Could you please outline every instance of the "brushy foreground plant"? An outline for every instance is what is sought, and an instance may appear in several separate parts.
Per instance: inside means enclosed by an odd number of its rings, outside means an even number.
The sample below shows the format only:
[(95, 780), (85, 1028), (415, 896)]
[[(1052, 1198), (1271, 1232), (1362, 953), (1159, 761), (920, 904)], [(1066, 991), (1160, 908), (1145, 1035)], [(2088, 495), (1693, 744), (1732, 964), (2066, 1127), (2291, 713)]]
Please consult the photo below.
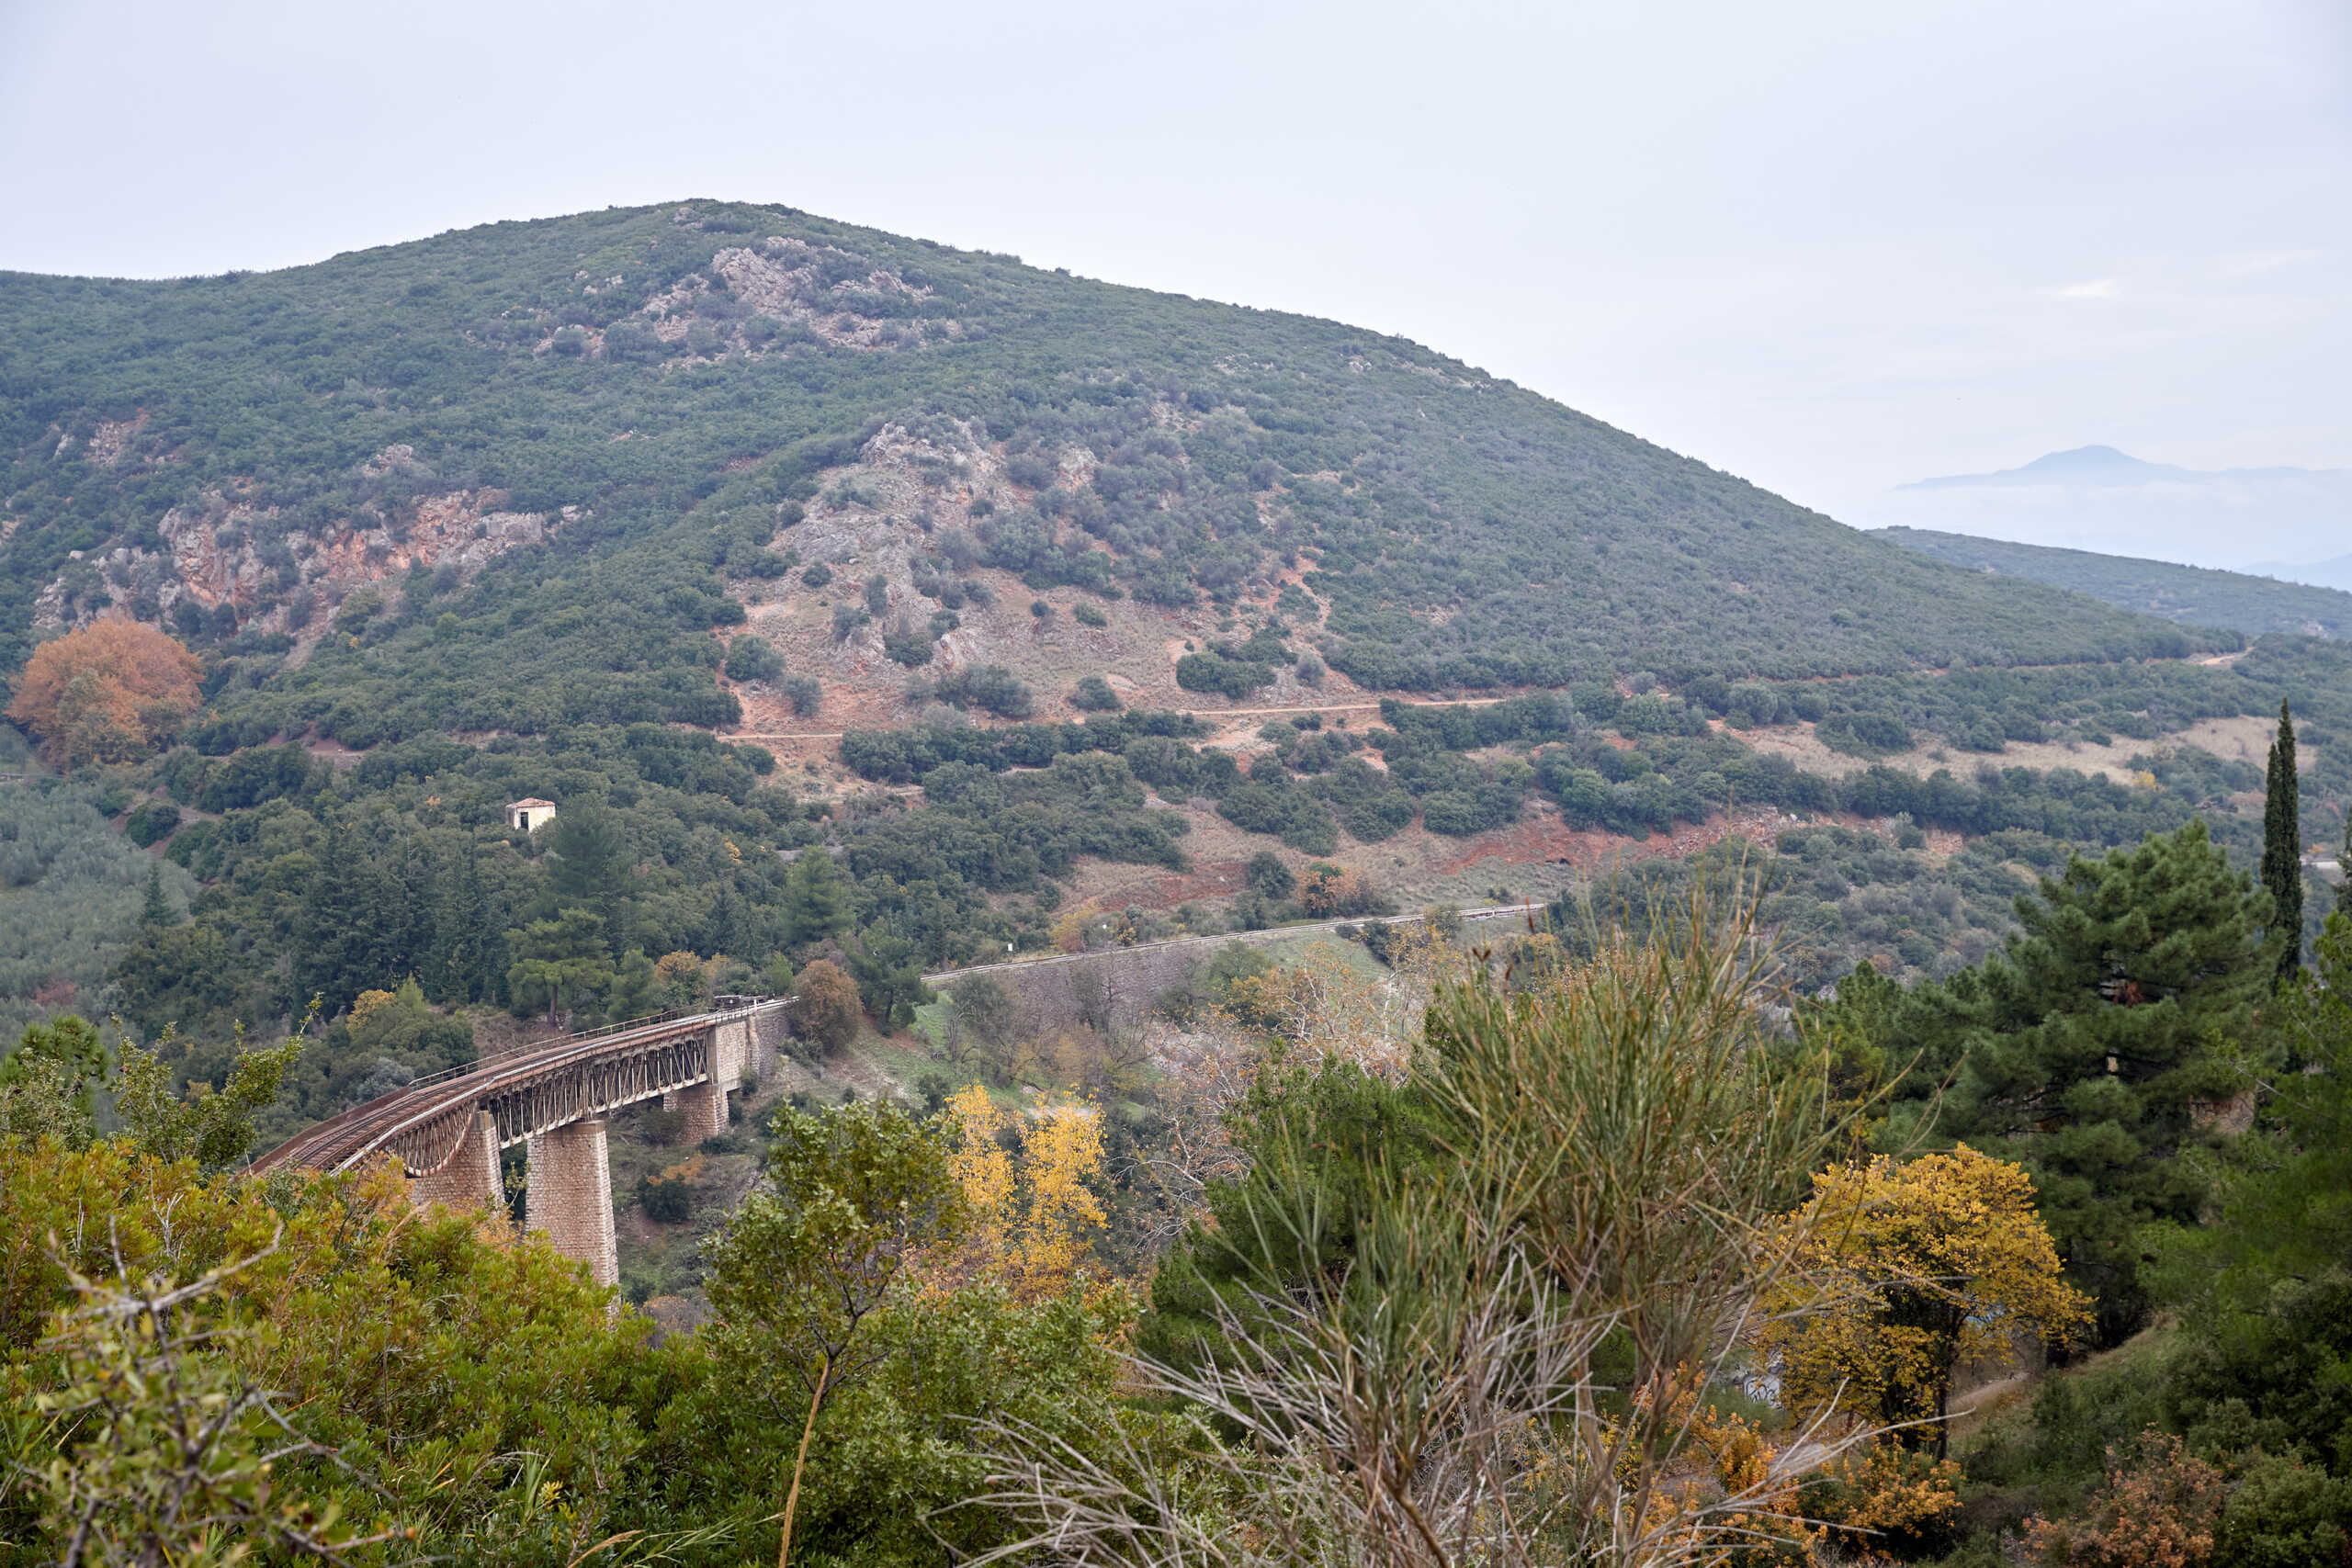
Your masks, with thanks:
[[(1438, 985), (1415, 1077), (1437, 1111), (1450, 1162), (1443, 1175), (1383, 1183), (1345, 1265), (1219, 1302), (1217, 1353), (1189, 1368), (1138, 1357), (1132, 1371), (1140, 1393), (1168, 1402), (1192, 1423), (1181, 1462), (1120, 1445), (1090, 1453), (1018, 1428), (999, 1430), (1005, 1461), (984, 1505), (1023, 1516), (1028, 1538), (997, 1553), (1076, 1564), (1159, 1565), (1571, 1563), (1661, 1565), (1722, 1562), (1743, 1548), (1788, 1542), (1801, 1472), (1873, 1437), (1859, 1427), (1832, 1438), (1817, 1427), (1733, 1467), (1706, 1452), (1704, 1387), (1737, 1379), (1741, 1348), (1804, 1250), (1805, 1225), (1783, 1222), (1839, 1134), (1821, 1055), (1774, 1036), (1770, 972), (1744, 912), (1726, 916), (1702, 897), (1657, 930), (1600, 940), (1589, 960), (1527, 988), (1474, 975)], [(1269, 1235), (1228, 1239), (1272, 1257), (1317, 1258), (1333, 1217), (1310, 1200), (1259, 1215)], [(1306, 1157), (1276, 1143), (1261, 1163)], [(1632, 1369), (1602, 1386), (1601, 1361)]]

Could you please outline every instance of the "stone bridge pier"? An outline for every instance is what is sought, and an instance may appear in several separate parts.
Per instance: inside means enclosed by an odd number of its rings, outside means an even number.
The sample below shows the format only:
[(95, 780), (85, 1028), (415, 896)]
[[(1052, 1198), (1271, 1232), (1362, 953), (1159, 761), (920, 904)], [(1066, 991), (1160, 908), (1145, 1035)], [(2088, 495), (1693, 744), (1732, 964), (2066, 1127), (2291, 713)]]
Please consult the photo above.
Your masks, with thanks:
[(617, 1253), (605, 1122), (594, 1116), (527, 1138), (526, 1228), (543, 1233), (564, 1255), (587, 1263), (594, 1282), (607, 1287), (618, 1284)]
[(501, 1144), (495, 1118), (486, 1111), (472, 1111), (458, 1150), (441, 1168), (412, 1179), (408, 1189), (412, 1203), (420, 1207), (435, 1202), (455, 1210), (504, 1207), (505, 1194), (500, 1163)]

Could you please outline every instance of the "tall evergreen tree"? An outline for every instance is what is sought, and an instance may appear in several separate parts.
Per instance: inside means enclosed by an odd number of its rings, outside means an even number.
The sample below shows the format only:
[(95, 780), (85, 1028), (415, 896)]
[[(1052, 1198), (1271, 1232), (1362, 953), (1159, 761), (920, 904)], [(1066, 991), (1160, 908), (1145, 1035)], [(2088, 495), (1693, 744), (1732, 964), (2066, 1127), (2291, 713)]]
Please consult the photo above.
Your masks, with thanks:
[(566, 807), (558, 818), (549, 841), (548, 868), (550, 885), (560, 907), (585, 908), (598, 915), (607, 937), (618, 946), (630, 941), (629, 884), (634, 859), (625, 821), (617, 811), (599, 801), (588, 799)]
[(2273, 901), (2272, 940), (2279, 945), (2276, 973), (2282, 983), (2301, 968), (2303, 891), (2301, 860), (2297, 745), (2289, 704), (2282, 698), (2277, 736), (2268, 754), (2261, 879)]
[(796, 946), (803, 946), (846, 931), (852, 922), (850, 889), (831, 853), (819, 845), (803, 849), (793, 862), (786, 890), (786, 908), (790, 942)]
[(407, 888), (400, 876), (383, 867), (379, 856), (363, 852), (350, 826), (330, 821), (322, 855), (297, 914), (293, 975), (299, 995), (291, 999), (297, 1009), (312, 995), (323, 997), (329, 1014), (342, 1010), (362, 989), (391, 987), (402, 977), (410, 956), (405, 938), (413, 923), (407, 910)]
[(2078, 858), (2017, 907), (2023, 930), (1977, 972), (1965, 972), (1940, 991), (1963, 1022), (1963, 1068), (1939, 1123), (1941, 1133), (2027, 1166), (2074, 1282), (2096, 1297), (2101, 1340), (2116, 1344), (2145, 1323), (2150, 1300), (2139, 1276), (2139, 1229), (2152, 1219), (2192, 1223), (2206, 1191), (2194, 1149), (2204, 1138), (2194, 1107), (2230, 1099), (2254, 1079), (2245, 1051), (2256, 1003), (2270, 991), (2276, 970), (2260, 925), (2267, 902), (2242, 873), (2233, 872), (2200, 820), (2097, 862)]
[(434, 947), (428, 968), (432, 994), (438, 1002), (462, 1002), (495, 999), (505, 964), (500, 936), (502, 921), (492, 905), (471, 842), (458, 845), (452, 864), (445, 867), (437, 880), (437, 898), (434, 915)]
[(600, 918), (585, 908), (564, 908), (555, 919), (533, 921), (527, 927), (508, 932), (509, 944), (515, 956), (510, 967), (510, 983), (518, 1007), (545, 1006), (551, 1024), (567, 1010), (592, 1006), (612, 982), (616, 972)]
[(171, 926), (177, 923), (164, 892), (159, 865), (151, 865), (140, 922), (141, 929)]
[(2339, 880), (2336, 886), (2336, 909), (2352, 916), (2352, 803), (2348, 803), (2345, 814), (2344, 835), (2338, 857)]

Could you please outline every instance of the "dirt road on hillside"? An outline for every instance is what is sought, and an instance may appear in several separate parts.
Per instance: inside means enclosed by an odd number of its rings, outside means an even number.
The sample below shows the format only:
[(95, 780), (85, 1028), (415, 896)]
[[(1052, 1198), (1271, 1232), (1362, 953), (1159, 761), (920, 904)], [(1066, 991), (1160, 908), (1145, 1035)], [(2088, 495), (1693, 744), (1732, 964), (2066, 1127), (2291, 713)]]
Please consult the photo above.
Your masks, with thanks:
[[(1405, 924), (1422, 919), (1420, 913), (1396, 916), (1343, 919), (1292, 924), (1255, 931), (1164, 939), (1126, 947), (1016, 958), (927, 974), (923, 977), (926, 984), (938, 985), (966, 976), (1012, 970), (1026, 971), (1148, 950), (1165, 950), (1192, 946), (1219, 945), (1237, 941), (1250, 944), (1272, 942), (1306, 935), (1329, 932), (1340, 925)], [(1545, 908), (1541, 902), (1489, 907), (1462, 911), (1461, 918), (1465, 923), (1511, 919), (1533, 919)]]

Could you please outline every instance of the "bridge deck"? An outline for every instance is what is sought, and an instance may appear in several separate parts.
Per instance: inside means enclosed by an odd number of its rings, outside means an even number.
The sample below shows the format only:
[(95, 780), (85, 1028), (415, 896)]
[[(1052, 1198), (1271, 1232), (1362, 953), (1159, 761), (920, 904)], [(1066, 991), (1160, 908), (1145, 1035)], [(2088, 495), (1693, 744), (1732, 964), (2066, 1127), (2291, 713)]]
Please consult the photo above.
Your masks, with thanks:
[(745, 1017), (760, 1004), (692, 1014), (669, 1013), (534, 1043), (416, 1082), (348, 1110), (308, 1130), (254, 1160), (255, 1173), (293, 1166), (325, 1170), (347, 1170), (401, 1134), (451, 1111), (608, 1055), (618, 1055), (665, 1041), (689, 1036)]

